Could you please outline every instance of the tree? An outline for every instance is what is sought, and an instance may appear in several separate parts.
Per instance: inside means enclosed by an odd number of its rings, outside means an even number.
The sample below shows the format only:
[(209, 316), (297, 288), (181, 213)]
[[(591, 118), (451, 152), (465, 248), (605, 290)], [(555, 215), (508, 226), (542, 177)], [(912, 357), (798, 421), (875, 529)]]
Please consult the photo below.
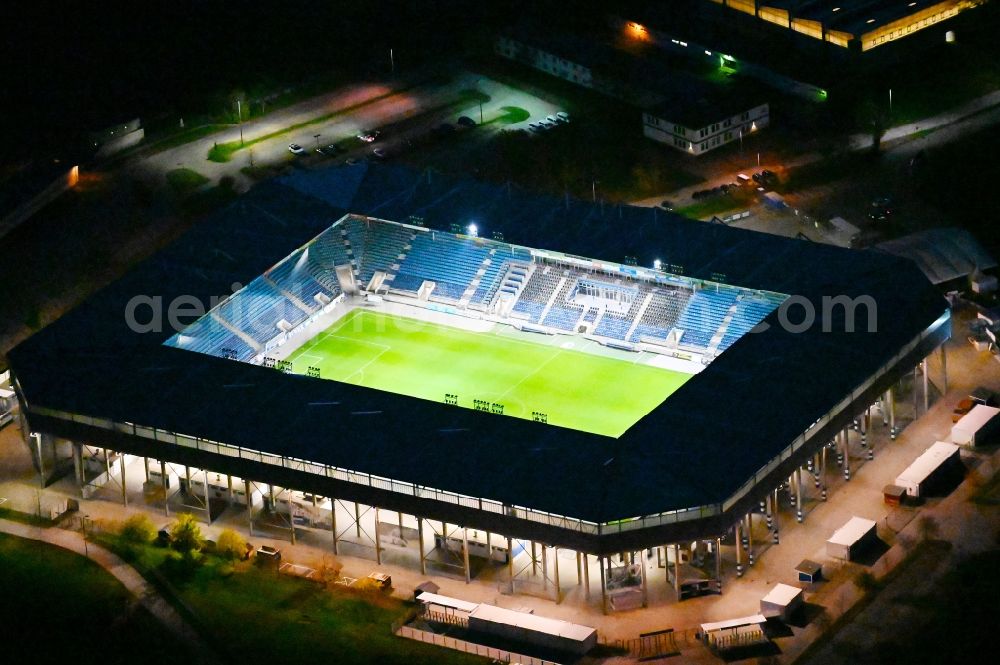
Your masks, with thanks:
[(935, 519), (927, 515), (920, 516), (917, 526), (922, 540), (926, 541), (934, 539), (939, 535), (939, 529)]
[(333, 557), (329, 555), (324, 555), (322, 562), (318, 570), (321, 580), (326, 587), (331, 588), (340, 577), (343, 564)]
[(150, 518), (144, 513), (138, 513), (129, 517), (123, 524), (120, 531), (120, 535), (125, 541), (138, 544), (147, 544), (153, 540), (156, 534), (156, 530)]
[(856, 575), (853, 581), (855, 585), (862, 593), (866, 594), (878, 588), (878, 581), (870, 571), (862, 571)]
[(862, 102), (857, 110), (857, 122), (870, 134), (872, 141), (871, 150), (873, 154), (879, 154), (881, 141), (886, 131), (889, 120), (887, 112), (882, 105), (870, 99)]
[(204, 537), (198, 524), (193, 514), (189, 513), (181, 513), (171, 528), (171, 534), (175, 549), (185, 554), (189, 554), (200, 549), (204, 544)]
[(227, 559), (234, 560), (243, 557), (246, 551), (246, 541), (238, 533), (231, 529), (224, 529), (218, 537), (216, 548), (219, 555)]

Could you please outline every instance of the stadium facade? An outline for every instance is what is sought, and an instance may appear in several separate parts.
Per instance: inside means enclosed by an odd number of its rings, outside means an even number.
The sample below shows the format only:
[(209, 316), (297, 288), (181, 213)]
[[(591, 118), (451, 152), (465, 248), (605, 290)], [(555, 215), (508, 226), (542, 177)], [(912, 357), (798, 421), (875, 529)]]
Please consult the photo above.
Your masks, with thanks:
[[(450, 562), (470, 579), (477, 556), (502, 564), (511, 590), (518, 590), (515, 558), (528, 557), (533, 570), (552, 548), (575, 551), (578, 575), (596, 558), (605, 609), (626, 592), (646, 603), (645, 573), (618, 563), (654, 547), (672, 562), (701, 562), (694, 590), (721, 590), (722, 541), (735, 535), (737, 569), (741, 572), (749, 521), (777, 513), (777, 487), (787, 484), (802, 506), (803, 474), (825, 495), (828, 473), (850, 475), (850, 455), (843, 459), (849, 426), (866, 427), (874, 404), (894, 428), (899, 382), (928, 378), (926, 360), (951, 334), (946, 301), (911, 262), (890, 255), (848, 250), (692, 221), (660, 211), (547, 198), (514, 189), (393, 167), (363, 164), (293, 175), (259, 187), (10, 353), (22, 418), (39, 471), (48, 480), (60, 468), (71, 468), (85, 498), (117, 482), (127, 502), (126, 464), (142, 466), (144, 497), (169, 512), (171, 494), (180, 491), (210, 515), (213, 498), (246, 510), (251, 530), (284, 526), (292, 539), (321, 529), (333, 534), (331, 547), (382, 559), (387, 546), (408, 548), (414, 566), (435, 572)], [(617, 439), (284, 371), (273, 349), (320, 314), (376, 291), (385, 299), (453, 316), (492, 317), (549, 332), (585, 335), (628, 353), (639, 350), (706, 366)], [(554, 316), (571, 275), (634, 289), (633, 300), (612, 315), (580, 309)], [(684, 571), (669, 578), (680, 597), (688, 593)], [(496, 241), (450, 233), (473, 225)], [(527, 268), (520, 286), (503, 281), (517, 265)], [(723, 293), (725, 302), (695, 305), (712, 293)], [(675, 307), (651, 307), (667, 297), (682, 299)], [(853, 312), (847, 301), (875, 303)], [(742, 334), (762, 320), (767, 331)]]

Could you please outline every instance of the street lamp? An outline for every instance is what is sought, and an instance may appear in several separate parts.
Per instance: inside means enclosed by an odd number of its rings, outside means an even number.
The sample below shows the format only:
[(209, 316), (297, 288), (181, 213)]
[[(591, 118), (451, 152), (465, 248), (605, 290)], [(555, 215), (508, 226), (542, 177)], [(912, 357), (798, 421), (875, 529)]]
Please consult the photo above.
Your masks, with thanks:
[(89, 548), (87, 530), (87, 520), (89, 519), (89, 515), (83, 515), (81, 523), (82, 527), (84, 544), (85, 548), (85, 556), (89, 559)]
[(241, 147), (244, 143), (242, 124), (241, 100), (237, 98), (238, 116), (238, 120), (240, 135)]

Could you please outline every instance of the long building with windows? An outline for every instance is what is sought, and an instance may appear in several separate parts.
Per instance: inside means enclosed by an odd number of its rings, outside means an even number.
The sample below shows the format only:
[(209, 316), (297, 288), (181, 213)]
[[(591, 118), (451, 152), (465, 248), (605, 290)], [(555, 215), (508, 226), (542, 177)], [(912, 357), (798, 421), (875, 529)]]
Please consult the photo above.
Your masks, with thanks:
[(710, 81), (686, 69), (682, 58), (660, 51), (648, 57), (640, 57), (610, 46), (583, 39), (560, 36), (539, 37), (530, 32), (522, 31), (515, 36), (501, 36), (496, 40), (495, 51), (498, 55), (575, 84), (624, 101), (640, 108), (644, 136), (691, 155), (698, 155), (739, 140), (767, 127), (770, 123), (770, 108), (759, 89), (737, 76), (728, 80)]
[(954, 17), (962, 11), (982, 4), (982, 0), (920, 0), (908, 2), (889, 0), (866, 0), (858, 3), (839, 0), (705, 0), (753, 16), (760, 20), (839, 47), (867, 51), (905, 37)]
[[(752, 520), (777, 511), (780, 485), (802, 494), (852, 470), (847, 428), (877, 405), (895, 427), (896, 402), (905, 382), (927, 381), (926, 360), (952, 333), (947, 303), (912, 262), (879, 252), (859, 252), (694, 221), (653, 209), (618, 207), (540, 196), (513, 188), (368, 163), (300, 173), (262, 184), (9, 353), (22, 428), (44, 485), (69, 468), (83, 497), (108, 496), (170, 510), (197, 510), (211, 522), (221, 509), (243, 516), (251, 533), (275, 534), (381, 562), (386, 554), (427, 574), (464, 575), (466, 582), (488, 568), (507, 592), (551, 590), (557, 603), (566, 582), (566, 559), (576, 558), (576, 579), (606, 611), (648, 604), (647, 577), (631, 560), (656, 549), (678, 598), (721, 591), (722, 565), (743, 567), (746, 547), (738, 546)], [(533, 344), (532, 339), (694, 373), (617, 436), (561, 426), (536, 413), (517, 418), (463, 395), (419, 396), (420, 384), (379, 389), (366, 380), (321, 376), (319, 366), (292, 373), (285, 349), (326, 330), (348, 310), (404, 311), (438, 326), (493, 333)], [(627, 404), (640, 398), (611, 369), (557, 390), (587, 396), (595, 382), (625, 391)], [(369, 359), (344, 355), (362, 371)], [(541, 569), (534, 587), (522, 576)]]

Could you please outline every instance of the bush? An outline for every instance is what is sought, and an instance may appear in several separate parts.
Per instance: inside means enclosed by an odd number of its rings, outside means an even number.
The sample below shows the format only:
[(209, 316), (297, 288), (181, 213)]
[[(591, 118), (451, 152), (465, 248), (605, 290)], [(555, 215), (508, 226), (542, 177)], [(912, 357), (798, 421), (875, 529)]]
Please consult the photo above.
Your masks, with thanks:
[(138, 544), (148, 544), (156, 537), (156, 530), (150, 518), (144, 513), (138, 513), (129, 517), (122, 525), (119, 533), (122, 539), (128, 542)]
[(194, 515), (190, 513), (180, 513), (171, 528), (171, 533), (174, 548), (183, 553), (189, 554), (201, 549), (204, 544), (204, 537)]
[(243, 557), (246, 552), (246, 541), (238, 533), (231, 529), (225, 529), (220, 534), (216, 544), (216, 550), (217, 554), (224, 558), (231, 560), (235, 560)]

